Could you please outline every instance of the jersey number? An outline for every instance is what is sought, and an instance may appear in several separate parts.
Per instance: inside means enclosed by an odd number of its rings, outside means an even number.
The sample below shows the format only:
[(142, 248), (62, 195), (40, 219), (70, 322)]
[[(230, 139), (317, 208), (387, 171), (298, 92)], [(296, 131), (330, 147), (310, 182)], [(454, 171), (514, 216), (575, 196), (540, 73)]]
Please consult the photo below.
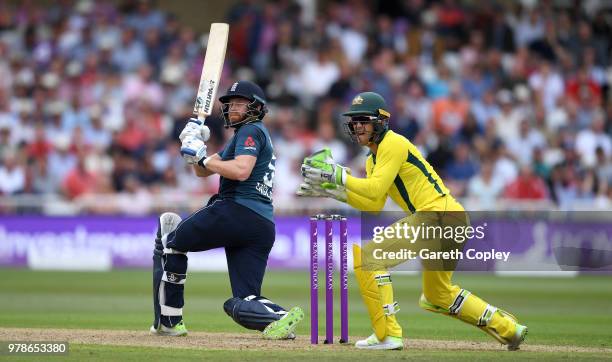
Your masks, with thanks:
[(276, 158), (274, 154), (273, 154), (270, 162), (268, 165), (269, 172), (268, 170), (263, 177), (263, 183), (270, 188), (274, 187), (273, 186), (275, 170), (275, 162)]

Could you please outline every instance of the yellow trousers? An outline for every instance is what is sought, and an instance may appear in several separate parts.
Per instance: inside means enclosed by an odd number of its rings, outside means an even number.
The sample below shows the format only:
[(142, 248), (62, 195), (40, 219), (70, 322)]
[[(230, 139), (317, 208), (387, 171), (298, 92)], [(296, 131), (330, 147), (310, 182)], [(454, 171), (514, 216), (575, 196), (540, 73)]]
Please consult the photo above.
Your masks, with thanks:
[[(370, 242), (362, 249), (355, 245), (353, 249), (355, 274), (375, 332), (379, 340), (387, 336), (402, 337), (402, 330), (395, 316), (397, 306), (393, 300), (393, 291), (388, 269), (405, 261), (374, 258), (374, 251), (381, 248), (386, 251), (396, 251), (404, 249), (416, 250), (426, 247), (432, 250), (448, 250), (457, 246), (454, 240), (435, 239), (421, 240), (411, 242), (403, 238), (397, 239), (389, 238), (381, 243)], [(430, 311), (448, 315), (480, 328), (503, 343), (514, 335), (516, 328), (516, 321), (513, 316), (496, 308), (470, 292), (452, 283), (454, 266), (453, 261), (423, 261), (422, 286), (422, 294), (418, 304), (423, 308)], [(413, 226), (424, 225), (464, 226), (470, 223), (462, 206), (448, 195), (428, 210), (416, 213), (397, 222)], [(380, 283), (381, 280), (388, 280), (388, 283)]]

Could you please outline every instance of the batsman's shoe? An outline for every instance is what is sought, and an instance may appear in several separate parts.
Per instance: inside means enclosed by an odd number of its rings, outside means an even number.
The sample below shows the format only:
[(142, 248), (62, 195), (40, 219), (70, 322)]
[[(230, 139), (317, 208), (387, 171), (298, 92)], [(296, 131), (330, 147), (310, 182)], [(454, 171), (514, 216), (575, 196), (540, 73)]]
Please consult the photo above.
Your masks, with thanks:
[(189, 333), (188, 332), (185, 325), (183, 321), (172, 327), (167, 327), (162, 324), (157, 329), (153, 326), (151, 326), (150, 331), (151, 334), (162, 336), (172, 336), (176, 337), (185, 336)]
[(359, 349), (384, 350), (403, 350), (403, 341), (401, 337), (386, 336), (383, 341), (379, 341), (375, 334), (371, 334), (367, 339), (357, 341), (354, 346)]
[(512, 339), (509, 340), (507, 345), (507, 349), (510, 351), (515, 351), (520, 349), (520, 346), (523, 342), (524, 341), (528, 331), (528, 327), (517, 323), (516, 326), (516, 330), (515, 334)]
[(299, 307), (294, 307), (286, 314), (280, 319), (276, 321), (269, 324), (263, 331), (263, 335), (264, 339), (278, 340), (287, 339), (294, 339), (295, 337), (294, 331), (299, 323), (303, 320), (304, 316), (303, 310)]

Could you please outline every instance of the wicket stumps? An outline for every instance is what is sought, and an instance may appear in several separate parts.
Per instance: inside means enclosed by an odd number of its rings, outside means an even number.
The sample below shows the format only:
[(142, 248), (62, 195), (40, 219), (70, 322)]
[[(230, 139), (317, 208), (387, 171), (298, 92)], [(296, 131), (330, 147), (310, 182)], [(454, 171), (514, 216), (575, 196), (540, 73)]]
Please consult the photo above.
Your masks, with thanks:
[(324, 220), (325, 226), (325, 271), (326, 333), (325, 344), (333, 344), (333, 339), (334, 310), (333, 283), (334, 262), (333, 259), (333, 221), (339, 221), (340, 241), (340, 294), (341, 328), (340, 343), (348, 343), (348, 297), (347, 250), (348, 246), (347, 235), (347, 218), (340, 215), (331, 215), (320, 214), (310, 217), (310, 284), (311, 292), (310, 296), (311, 300), (310, 308), (311, 312), (311, 344), (318, 344), (318, 225), (318, 220)]

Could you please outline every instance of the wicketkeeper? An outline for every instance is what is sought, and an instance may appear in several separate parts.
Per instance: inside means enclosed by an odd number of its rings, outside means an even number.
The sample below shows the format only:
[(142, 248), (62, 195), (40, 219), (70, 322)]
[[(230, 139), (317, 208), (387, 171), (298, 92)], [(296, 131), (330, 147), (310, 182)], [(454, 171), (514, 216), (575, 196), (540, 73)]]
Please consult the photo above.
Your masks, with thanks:
[(160, 216), (154, 253), (153, 275), (154, 321), (151, 332), (158, 335), (175, 336), (187, 335), (187, 330), (183, 321), (184, 287), (187, 277), (187, 252), (205, 251), (215, 248), (225, 248), (228, 269), (233, 297), (227, 300), (223, 306), (226, 313), (245, 328), (263, 331), (264, 339), (295, 339), (294, 329), (303, 318), (303, 311), (297, 306), (288, 311), (261, 295), (261, 287), (269, 255), (275, 239), (272, 197), (275, 168), (275, 158), (269, 133), (262, 121), (267, 111), (264, 93), (259, 86), (247, 81), (240, 81), (233, 84), (220, 99), (226, 128), (233, 128), (235, 132), (222, 151), (208, 156), (206, 143), (210, 134), (210, 130), (197, 119), (190, 119), (180, 135), (182, 144), (181, 153), (187, 163), (191, 164), (199, 177), (207, 177), (215, 173), (221, 175), (219, 192), (209, 200), (207, 205), (183, 220), (175, 213), (165, 213)]
[[(468, 225), (469, 221), (463, 208), (452, 196), (438, 175), (413, 144), (408, 139), (388, 129), (389, 113), (384, 99), (376, 93), (364, 92), (354, 98), (348, 112), (342, 115), (349, 117), (345, 125), (346, 130), (353, 140), (371, 151), (366, 162), (366, 178), (353, 177), (347, 168), (335, 163), (329, 150), (320, 151), (304, 160), (302, 171), (305, 181), (297, 192), (302, 196), (330, 197), (347, 203), (358, 210), (376, 212), (382, 210), (388, 196), (409, 215), (401, 221), (417, 227), (422, 224), (447, 223), (455, 226)], [(422, 277), (422, 294), (418, 304), (426, 310), (451, 316), (482, 329), (512, 350), (517, 350), (527, 334), (527, 327), (520, 324), (514, 316), (490, 304), (468, 291), (452, 283), (453, 268), (428, 268), (425, 262)], [(403, 261), (392, 260), (378, 261), (370, 256), (374, 243), (365, 244), (363, 251), (357, 244), (353, 249), (355, 275), (375, 332), (369, 337), (356, 343), (356, 348), (371, 349), (403, 349), (402, 330), (396, 319), (399, 304), (394, 301), (391, 279), (388, 269)], [(414, 247), (407, 241), (392, 241), (391, 247)], [(448, 240), (439, 239), (438, 246)]]

